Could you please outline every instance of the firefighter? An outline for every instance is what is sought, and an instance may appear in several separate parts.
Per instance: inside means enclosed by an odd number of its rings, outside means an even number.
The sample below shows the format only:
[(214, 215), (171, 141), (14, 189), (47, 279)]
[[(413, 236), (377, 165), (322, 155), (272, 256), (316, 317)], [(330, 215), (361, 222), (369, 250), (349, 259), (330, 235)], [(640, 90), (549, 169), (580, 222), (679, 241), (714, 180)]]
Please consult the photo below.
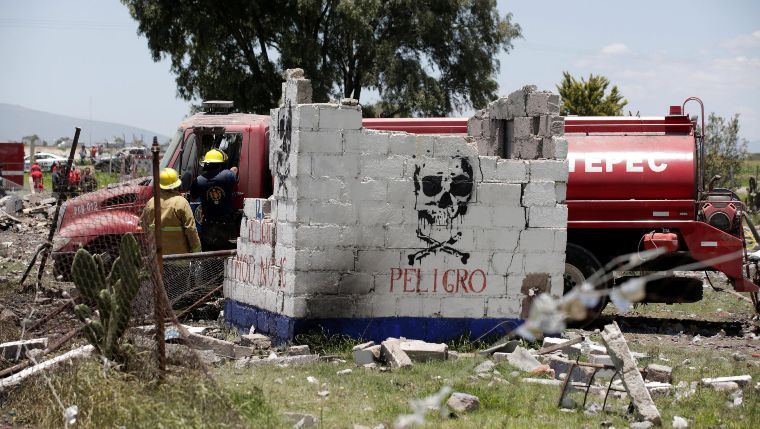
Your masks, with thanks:
[(96, 178), (92, 174), (90, 167), (86, 167), (80, 182), (80, 188), (82, 192), (90, 192), (96, 190), (98, 186)]
[(63, 177), (62, 173), (59, 169), (58, 163), (54, 162), (51, 166), (52, 178), (52, 188), (53, 196), (57, 198), (59, 194), (64, 194), (65, 198), (65, 193), (63, 187), (65, 181)]
[(32, 178), (35, 192), (40, 192), (44, 191), (43, 174), (40, 167), (36, 162), (32, 165), (30, 174)]
[[(179, 189), (181, 182), (176, 171), (171, 168), (165, 168), (160, 172), (161, 224), (163, 255), (201, 252), (201, 245), (195, 224), (195, 220), (188, 201), (180, 194)], [(142, 224), (144, 229), (151, 229), (155, 226), (154, 203), (153, 197), (147, 203), (142, 215)]]
[(240, 219), (236, 216), (237, 212), (233, 205), (233, 194), (238, 178), (235, 167), (228, 169), (224, 168), (225, 156), (222, 152), (216, 149), (211, 149), (205, 155), (202, 163), (204, 172), (194, 180), (190, 188), (190, 195), (192, 199), (200, 198), (202, 213), (202, 239), (204, 251), (231, 249), (235, 248), (235, 241), (239, 234)]

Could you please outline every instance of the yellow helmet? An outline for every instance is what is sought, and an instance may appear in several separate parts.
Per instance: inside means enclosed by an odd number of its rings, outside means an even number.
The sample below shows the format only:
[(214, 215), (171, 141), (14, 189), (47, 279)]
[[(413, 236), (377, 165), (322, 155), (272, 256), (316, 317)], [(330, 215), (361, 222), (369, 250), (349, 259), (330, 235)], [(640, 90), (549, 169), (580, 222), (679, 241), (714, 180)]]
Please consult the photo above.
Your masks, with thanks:
[(224, 154), (220, 151), (216, 149), (211, 149), (204, 155), (203, 163), (223, 163), (225, 159)]
[(160, 173), (160, 181), (159, 179), (160, 188), (166, 190), (170, 190), (178, 188), (182, 183), (178, 176), (178, 174), (176, 170), (172, 168), (164, 168)]

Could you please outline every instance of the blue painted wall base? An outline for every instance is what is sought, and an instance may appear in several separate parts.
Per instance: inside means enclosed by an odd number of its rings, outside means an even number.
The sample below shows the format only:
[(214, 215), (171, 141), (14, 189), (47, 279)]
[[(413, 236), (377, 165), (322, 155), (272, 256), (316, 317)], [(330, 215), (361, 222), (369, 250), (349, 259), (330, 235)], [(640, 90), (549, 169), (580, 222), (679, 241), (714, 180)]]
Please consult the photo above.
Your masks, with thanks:
[(315, 331), (324, 331), (327, 335), (341, 334), (372, 341), (382, 341), (389, 337), (404, 337), (432, 342), (443, 342), (464, 336), (474, 339), (487, 333), (487, 336), (503, 336), (523, 322), (519, 319), (487, 318), (388, 317), (358, 318), (301, 319), (288, 317), (226, 298), (224, 308), (225, 321), (242, 332), (247, 332), (252, 324), (256, 327), (256, 331), (270, 335), (276, 343), (288, 342), (297, 334)]

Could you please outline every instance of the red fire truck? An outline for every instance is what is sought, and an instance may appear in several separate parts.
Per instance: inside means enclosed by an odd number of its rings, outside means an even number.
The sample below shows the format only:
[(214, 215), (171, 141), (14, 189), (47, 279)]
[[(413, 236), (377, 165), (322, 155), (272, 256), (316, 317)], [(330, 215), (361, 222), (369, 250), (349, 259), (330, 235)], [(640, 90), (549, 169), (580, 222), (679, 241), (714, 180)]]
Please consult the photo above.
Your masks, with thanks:
[[(685, 113), (685, 104), (671, 108), (667, 116), (658, 117), (565, 117), (565, 135), (568, 141), (569, 176), (567, 189), (568, 229), (566, 289), (581, 282), (617, 256), (662, 246), (669, 252), (639, 270), (667, 270), (683, 266), (696, 270), (723, 271), (738, 292), (751, 292), (757, 308), (758, 280), (744, 249), (742, 219), (748, 221), (739, 198), (729, 189), (710, 189), (703, 176), (703, 127)], [(238, 208), (244, 197), (267, 197), (272, 191), (271, 174), (268, 168), (268, 116), (227, 112), (212, 105), (210, 111), (197, 114), (182, 122), (161, 163), (177, 170), (187, 186), (198, 173), (200, 157), (210, 148), (223, 148), (229, 155), (229, 165), (239, 165)], [(61, 273), (69, 266), (73, 253), (81, 246), (99, 251), (105, 243), (116, 243), (113, 237), (138, 229), (138, 218), (144, 204), (151, 195), (150, 178), (143, 178), (79, 197), (67, 202), (60, 222), (53, 256)], [(365, 128), (423, 133), (443, 133), (462, 134), (467, 132), (466, 120), (458, 118), (364, 119)], [(692, 302), (702, 299), (702, 280), (667, 278), (648, 285), (646, 302)], [(119, 221), (102, 222), (109, 213), (119, 215), (108, 217)]]
[(0, 181), (9, 181), (6, 183), (0, 183), (4, 188), (16, 187), (20, 187), (24, 186), (23, 180), (24, 178), (24, 147), (23, 143), (17, 142), (0, 142)]

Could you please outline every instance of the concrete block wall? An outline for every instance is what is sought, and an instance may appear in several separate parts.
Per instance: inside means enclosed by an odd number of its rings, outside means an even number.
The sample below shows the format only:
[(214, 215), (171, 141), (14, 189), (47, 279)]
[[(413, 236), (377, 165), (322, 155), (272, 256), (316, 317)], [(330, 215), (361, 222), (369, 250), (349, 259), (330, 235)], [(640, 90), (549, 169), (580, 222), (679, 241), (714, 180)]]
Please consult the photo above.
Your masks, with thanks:
[[(395, 335), (441, 341), (464, 335), (479, 335), (498, 326), (493, 334), (507, 333), (524, 314), (537, 291), (562, 292), (567, 212), (563, 199), (568, 169), (561, 151), (554, 150), (550, 159), (534, 159), (533, 153), (548, 154), (546, 141), (564, 140), (552, 132), (554, 95), (535, 92), (535, 101), (522, 90), (492, 104), (483, 116), (492, 118), (497, 110), (509, 111), (511, 98), (521, 106), (521, 116), (509, 116), (524, 147), (513, 159), (479, 153), (481, 142), (498, 134), (462, 135), (422, 135), (362, 129), (361, 109), (348, 99), (341, 104), (310, 104), (310, 84), (297, 73), (286, 81), (282, 106), (273, 110), (270, 134), (270, 167), (275, 176), (274, 195), (268, 200), (247, 200), (237, 256), (227, 262), (224, 290), (226, 301), (225, 318), (241, 329), (255, 328), (286, 340), (301, 331), (316, 328), (376, 340)], [(470, 120), (470, 124), (491, 129), (491, 119)], [(518, 158), (528, 152), (531, 159)]]

